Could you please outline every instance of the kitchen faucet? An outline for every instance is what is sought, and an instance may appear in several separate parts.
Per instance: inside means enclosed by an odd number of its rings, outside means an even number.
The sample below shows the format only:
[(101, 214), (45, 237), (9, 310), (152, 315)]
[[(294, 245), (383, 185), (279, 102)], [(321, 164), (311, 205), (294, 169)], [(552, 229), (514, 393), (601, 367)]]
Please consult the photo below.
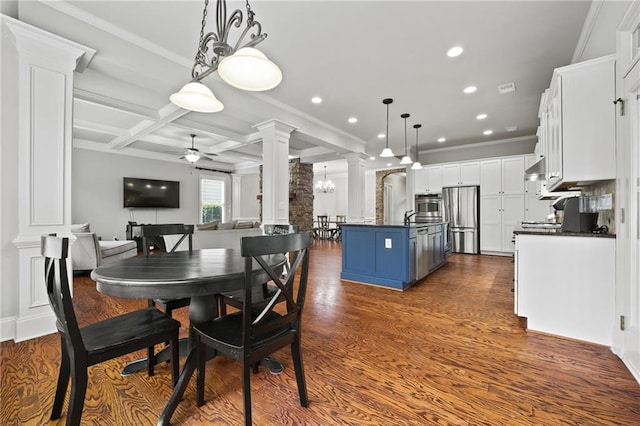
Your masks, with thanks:
[(414, 216), (417, 212), (413, 212), (413, 210), (407, 210), (409, 211), (405, 211), (404, 216), (404, 223), (407, 224), (409, 223), (409, 219)]

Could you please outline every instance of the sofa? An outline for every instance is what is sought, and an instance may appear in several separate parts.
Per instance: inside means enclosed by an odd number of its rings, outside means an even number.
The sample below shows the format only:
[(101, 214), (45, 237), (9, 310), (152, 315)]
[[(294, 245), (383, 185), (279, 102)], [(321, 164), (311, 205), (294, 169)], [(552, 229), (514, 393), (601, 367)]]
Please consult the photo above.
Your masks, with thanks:
[(127, 240), (123, 240), (101, 241), (95, 233), (90, 231), (90, 224), (80, 224), (71, 226), (71, 232), (76, 239), (71, 248), (71, 255), (73, 268), (74, 272), (92, 270), (101, 265), (137, 255), (137, 245), (135, 241)]

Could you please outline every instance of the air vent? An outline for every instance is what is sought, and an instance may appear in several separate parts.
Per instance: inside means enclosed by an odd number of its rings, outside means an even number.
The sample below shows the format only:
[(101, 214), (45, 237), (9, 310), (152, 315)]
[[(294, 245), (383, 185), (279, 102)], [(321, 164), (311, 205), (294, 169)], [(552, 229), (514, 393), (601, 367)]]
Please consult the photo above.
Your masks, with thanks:
[(517, 130), (518, 128), (518, 127), (514, 125), (515, 126), (511, 126), (505, 127), (505, 130), (508, 132), (512, 132)]
[(503, 94), (513, 92), (516, 90), (515, 83), (511, 82), (509, 83), (505, 83), (498, 86), (498, 90), (500, 94)]

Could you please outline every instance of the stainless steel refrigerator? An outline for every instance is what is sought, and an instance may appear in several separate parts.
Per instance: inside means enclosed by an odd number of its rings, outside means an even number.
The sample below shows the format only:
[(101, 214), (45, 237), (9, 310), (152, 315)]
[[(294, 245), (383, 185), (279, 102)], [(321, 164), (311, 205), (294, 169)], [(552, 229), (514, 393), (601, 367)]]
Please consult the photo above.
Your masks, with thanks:
[(479, 195), (479, 186), (463, 186), (461, 187), (446, 187), (442, 189), (443, 211), (443, 220), (449, 223), (449, 227), (451, 239), (452, 251), (456, 253), (461, 253), (478, 254), (480, 246)]

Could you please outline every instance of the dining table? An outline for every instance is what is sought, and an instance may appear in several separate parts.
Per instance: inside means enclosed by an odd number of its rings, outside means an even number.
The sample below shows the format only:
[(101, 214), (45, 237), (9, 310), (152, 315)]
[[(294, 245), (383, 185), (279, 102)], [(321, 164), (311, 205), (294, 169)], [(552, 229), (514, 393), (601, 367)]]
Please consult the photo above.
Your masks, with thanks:
[[(202, 249), (133, 257), (100, 266), (92, 271), (91, 277), (96, 283), (96, 288), (101, 293), (116, 297), (140, 299), (175, 298), (191, 297), (189, 308), (189, 320), (191, 324), (203, 323), (214, 319), (218, 314), (216, 295), (242, 289), (244, 284), (244, 259), (239, 249)], [(197, 365), (197, 353), (195, 346), (195, 339), (189, 326), (190, 331), (187, 348), (188, 354), (175, 388), (158, 421), (157, 425), (168, 425), (180, 401)], [(253, 285), (258, 285), (271, 280), (262, 268), (254, 260), (253, 275)], [(284, 254), (265, 256), (267, 263), (277, 270), (283, 268), (286, 263), (286, 258)]]

